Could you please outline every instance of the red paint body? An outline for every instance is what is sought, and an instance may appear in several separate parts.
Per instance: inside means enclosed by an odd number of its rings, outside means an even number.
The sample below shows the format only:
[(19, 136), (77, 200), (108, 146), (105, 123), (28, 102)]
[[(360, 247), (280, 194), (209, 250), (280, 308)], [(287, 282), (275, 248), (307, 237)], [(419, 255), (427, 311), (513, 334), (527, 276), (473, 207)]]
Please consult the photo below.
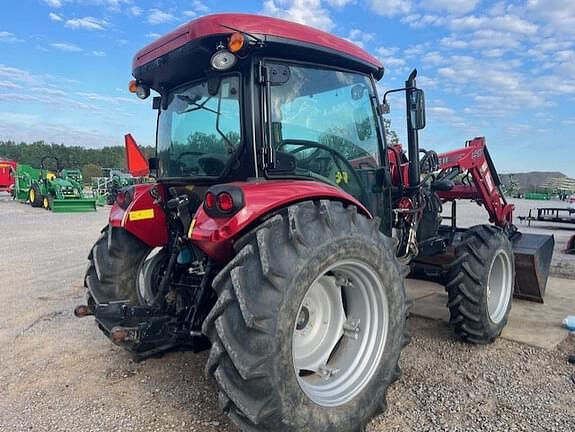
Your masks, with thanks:
[[(154, 203), (154, 199), (149, 192), (152, 187), (157, 186), (154, 184), (140, 184), (133, 187), (133, 199), (126, 210), (122, 209), (118, 204), (114, 204), (110, 212), (109, 219), (110, 226), (119, 228), (123, 228), (152, 247), (164, 246), (168, 241), (167, 223), (165, 215), (159, 204)], [(149, 219), (138, 220), (130, 221), (129, 213), (133, 211), (146, 210), (149, 209), (154, 209), (154, 217)], [(161, 188), (157, 188), (161, 194)]]
[[(286, 180), (261, 180), (250, 182), (235, 182), (229, 184), (242, 189), (244, 196), (244, 207), (232, 217), (213, 218), (207, 215), (201, 205), (195, 215), (195, 225), (191, 235), (192, 242), (205, 253), (212, 258), (222, 262), (229, 260), (233, 255), (233, 242), (252, 224), (267, 214), (297, 202), (313, 199), (328, 199), (340, 201), (357, 206), (360, 212), (370, 217), (370, 213), (357, 199), (336, 187), (314, 181)], [(114, 203), (109, 216), (109, 222), (112, 227), (123, 228), (152, 247), (160, 247), (166, 245), (168, 241), (167, 224), (165, 214), (159, 205), (154, 203), (154, 199), (149, 192), (153, 184), (134, 185), (134, 197), (126, 211)], [(129, 212), (154, 208), (154, 218), (130, 221)]]
[(191, 41), (204, 37), (222, 34), (229, 34), (234, 31), (222, 26), (226, 25), (261, 37), (270, 36), (288, 39), (329, 49), (360, 60), (371, 65), (374, 69), (382, 70), (383, 66), (380, 61), (353, 43), (322, 31), (303, 25), (274, 18), (257, 15), (227, 13), (210, 15), (199, 18), (181, 26), (174, 31), (164, 36), (137, 52), (133, 60), (133, 69), (140, 67)]
[(233, 255), (233, 241), (251, 225), (267, 214), (296, 202), (313, 199), (328, 199), (340, 201), (358, 206), (359, 211), (371, 217), (369, 211), (356, 199), (339, 188), (313, 181), (291, 180), (263, 180), (251, 182), (235, 182), (229, 184), (243, 189), (245, 205), (238, 213), (228, 218), (213, 218), (208, 216), (201, 206), (195, 214), (195, 225), (191, 235), (191, 239), (195, 245), (212, 258), (224, 262), (230, 259)]
[(391, 178), (393, 186), (399, 186), (401, 182), (401, 184), (405, 185), (409, 185), (409, 162), (403, 153), (402, 146), (399, 144), (388, 147), (388, 157), (390, 168)]
[(15, 173), (17, 162), (10, 160), (5, 160), (1, 159), (0, 162), (0, 192), (11, 192), (14, 186), (15, 180), (14, 173)]
[[(445, 202), (462, 199), (478, 200), (482, 202), (489, 214), (491, 222), (503, 228), (512, 223), (514, 205), (507, 203), (496, 185), (487, 160), (485, 137), (478, 137), (467, 142), (465, 147), (445, 153), (438, 154), (441, 169), (459, 168), (463, 171), (468, 170), (472, 177), (474, 183), (469, 185), (461, 184), (456, 185), (449, 191), (438, 192), (439, 197)], [(403, 153), (401, 145), (395, 145), (388, 148), (388, 156), (392, 181), (393, 186), (399, 187), (401, 179), (403, 185), (409, 185), (409, 162)]]
[(441, 169), (447, 169), (457, 167), (470, 172), (474, 183), (470, 185), (456, 185), (452, 190), (437, 193), (444, 201), (460, 199), (480, 199), (489, 214), (491, 222), (503, 228), (512, 223), (514, 206), (506, 202), (495, 182), (487, 160), (485, 137), (478, 137), (467, 142), (464, 148), (444, 153), (438, 155)]

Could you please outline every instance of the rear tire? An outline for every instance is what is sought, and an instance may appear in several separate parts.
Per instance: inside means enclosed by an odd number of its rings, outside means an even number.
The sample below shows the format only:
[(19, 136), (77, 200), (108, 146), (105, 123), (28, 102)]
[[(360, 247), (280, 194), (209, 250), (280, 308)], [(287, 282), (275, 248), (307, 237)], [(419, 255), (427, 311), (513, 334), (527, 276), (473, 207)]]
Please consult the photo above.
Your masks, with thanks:
[(462, 240), (456, 249), (456, 257), (449, 272), (446, 287), (448, 292), (450, 316), (450, 323), (457, 337), (468, 342), (482, 344), (493, 342), (501, 333), (507, 322), (511, 307), (515, 277), (514, 257), (511, 244), (508, 238), (500, 228), (489, 225), (473, 226), (463, 234)]
[[(378, 232), (378, 221), (367, 219), (351, 206), (346, 208), (340, 203), (324, 201), (320, 203), (306, 202), (291, 206), (262, 224), (237, 242), (237, 255), (214, 279), (213, 286), (219, 297), (204, 323), (203, 332), (211, 339), (212, 347), (206, 368), (208, 375), (214, 377), (219, 387), (219, 401), (222, 408), (242, 431), (316, 431), (349, 432), (362, 430), (371, 418), (385, 409), (385, 398), (389, 385), (399, 377), (398, 363), (401, 350), (408, 342), (405, 333), (406, 303), (403, 282), (406, 270), (396, 259), (391, 239)], [(342, 362), (343, 367), (327, 377), (319, 378), (320, 374), (303, 375), (299, 363), (297, 338), (307, 319), (314, 314), (302, 314), (304, 301), (321, 278), (332, 279), (334, 287), (341, 278), (337, 264), (355, 262), (362, 265), (383, 294), (372, 298), (357, 281), (370, 279), (359, 271), (356, 279), (349, 277), (350, 285), (343, 284), (343, 306), (346, 311), (352, 310), (353, 297), (365, 297), (366, 301), (385, 297), (387, 315), (369, 312), (359, 322), (359, 341), (370, 341), (365, 344), (348, 340), (342, 335), (320, 372), (328, 371), (327, 366), (348, 354), (359, 346), (376, 347), (380, 341), (378, 354), (365, 356), (358, 347), (358, 358), (367, 358), (366, 362)], [(322, 392), (329, 385), (344, 393), (344, 381), (354, 390), (343, 394), (341, 401), (320, 398), (305, 381), (313, 378)], [(387, 322), (385, 337), (369, 332), (381, 323)], [(346, 371), (364, 378), (359, 386), (347, 380)], [(356, 318), (348, 314), (346, 324)]]
[(141, 262), (151, 250), (149, 246), (122, 228), (117, 228), (106, 226), (88, 255), (89, 263), (85, 276), (84, 283), (96, 304), (114, 302), (127, 302), (131, 304), (141, 304), (141, 299), (138, 294), (137, 280)]

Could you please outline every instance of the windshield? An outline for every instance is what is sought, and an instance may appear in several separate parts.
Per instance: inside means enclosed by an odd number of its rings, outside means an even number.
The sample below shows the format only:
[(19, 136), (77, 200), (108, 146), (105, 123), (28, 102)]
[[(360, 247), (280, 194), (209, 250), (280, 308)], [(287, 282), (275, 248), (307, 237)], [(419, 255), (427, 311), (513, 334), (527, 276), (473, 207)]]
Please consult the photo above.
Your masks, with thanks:
[(157, 145), (160, 177), (202, 176), (217, 177), (222, 175), (239, 148), (241, 140), (239, 75), (222, 77), (218, 86), (217, 80), (209, 83), (206, 79), (179, 87), (167, 96), (168, 103), (166, 109), (162, 109), (159, 116)]
[(378, 138), (376, 118), (372, 98), (374, 96), (372, 84), (368, 77), (359, 74), (301, 66), (289, 65), (288, 79), (285, 83), (271, 86), (271, 111), (273, 146), (278, 151), (292, 154), (296, 160), (296, 172), (320, 178), (340, 186), (356, 196), (361, 194), (363, 171), (373, 171), (379, 166), (378, 153)]

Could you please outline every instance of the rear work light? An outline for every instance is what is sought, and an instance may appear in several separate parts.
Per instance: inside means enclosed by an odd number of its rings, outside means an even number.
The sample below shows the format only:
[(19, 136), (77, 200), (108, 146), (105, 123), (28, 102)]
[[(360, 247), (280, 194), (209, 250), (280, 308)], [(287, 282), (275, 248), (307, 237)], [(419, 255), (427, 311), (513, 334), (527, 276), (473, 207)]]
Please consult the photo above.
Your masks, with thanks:
[(237, 213), (240, 209), (244, 207), (244, 195), (242, 190), (236, 186), (228, 185), (218, 185), (210, 188), (207, 192), (204, 198), (204, 209), (209, 216), (214, 217), (229, 217)]

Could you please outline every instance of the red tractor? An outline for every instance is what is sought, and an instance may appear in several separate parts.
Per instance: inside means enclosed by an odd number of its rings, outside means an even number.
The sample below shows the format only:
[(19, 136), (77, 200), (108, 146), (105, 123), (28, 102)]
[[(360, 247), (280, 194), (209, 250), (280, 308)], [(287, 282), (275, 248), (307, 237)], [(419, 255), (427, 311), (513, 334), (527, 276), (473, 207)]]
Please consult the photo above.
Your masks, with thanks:
[[(387, 146), (382, 114), (386, 106), (377, 95), (375, 82), (385, 73), (379, 61), (352, 43), (306, 26), (256, 15), (220, 14), (195, 19), (140, 51), (134, 57), (131, 90), (144, 99), (154, 90), (153, 107), (158, 111), (156, 156), (148, 163), (158, 182), (132, 186), (119, 192), (108, 223), (89, 254), (90, 264), (85, 277), (89, 303), (76, 308), (76, 316), (93, 315), (103, 333), (141, 359), (173, 349), (210, 350), (206, 370), (219, 386), (219, 404), (241, 431), (360, 431), (374, 415), (384, 410), (387, 388), (398, 378), (400, 352), (409, 340), (406, 330), (408, 305), (403, 282), (408, 273), (442, 280), (447, 286), (452, 325), (458, 338), (474, 343), (489, 343), (499, 336), (507, 320), (513, 292), (542, 299), (554, 239), (521, 235), (512, 223), (512, 207), (502, 197), (496, 172), (482, 138), (471, 139), (463, 149), (441, 155), (418, 148), (418, 130), (425, 126), (424, 99), (413, 72), (402, 89), (407, 98), (408, 144), (407, 156), (398, 146)], [(441, 205), (461, 198), (475, 200), (487, 208), (492, 223), (465, 230), (456, 227), (454, 204), (450, 225), (442, 226)]]

